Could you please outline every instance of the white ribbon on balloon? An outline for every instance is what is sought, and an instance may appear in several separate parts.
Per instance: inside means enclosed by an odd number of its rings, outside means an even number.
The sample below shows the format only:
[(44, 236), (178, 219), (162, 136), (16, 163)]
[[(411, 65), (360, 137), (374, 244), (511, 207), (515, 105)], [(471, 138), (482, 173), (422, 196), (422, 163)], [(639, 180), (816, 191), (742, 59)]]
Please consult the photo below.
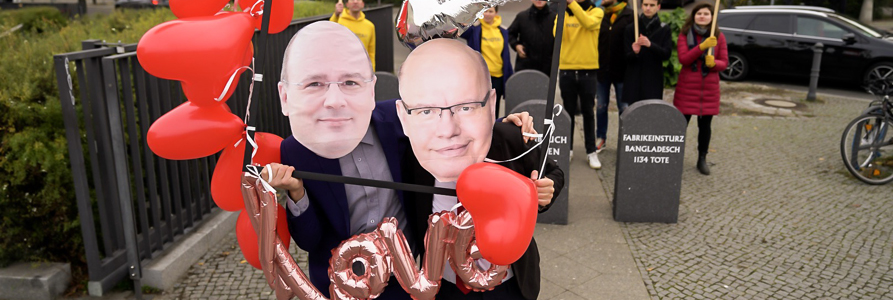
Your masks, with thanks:
[[(474, 223), (469, 224), (471, 225), (465, 226), (461, 226), (457, 225), (454, 221), (450, 225), (458, 229), (469, 229), (474, 227)], [(453, 206), (450, 210), (458, 216), (458, 208), (463, 206), (461, 202), (457, 202), (457, 204)]]
[[(521, 158), (528, 154), (535, 149), (541, 146), (546, 139), (551, 137), (555, 129), (555, 125), (553, 119), (561, 114), (564, 108), (559, 104), (555, 104), (553, 108), (553, 118), (544, 120), (544, 124), (549, 126), (544, 134), (537, 134), (523, 133), (524, 136), (533, 137), (537, 138), (539, 140), (537, 144), (518, 156), (507, 160), (502, 161), (498, 161), (487, 158), (484, 159), (485, 162), (495, 163), (499, 163), (510, 162)], [(545, 165), (548, 159), (548, 155), (545, 155), (540, 169), (538, 173), (538, 179), (540, 179), (544, 176), (543, 172), (544, 172)]]
[[(214, 100), (220, 102), (224, 97), (228, 91), (231, 87), (235, 79), (238, 72), (244, 69), (248, 69), (252, 71), (253, 74), (253, 68), (248, 66), (243, 66), (239, 68), (233, 71), (233, 72), (227, 83), (221, 93), (220, 96), (214, 98)], [(252, 66), (253, 64), (253, 57), (252, 59)]]
[[(258, 0), (260, 1), (257, 1), (250, 7), (248, 11), (251, 16), (253, 17), (255, 16), (254, 11), (254, 10), (259, 4), (263, 4), (265, 2), (262, 0)], [(264, 11), (262, 10), (261, 10), (257, 12), (257, 16), (258, 15), (262, 16)]]
[(276, 190), (267, 182), (272, 181), (272, 170), (270, 165), (265, 166), (268, 174), (268, 179), (264, 180), (262, 176), (260, 171), (258, 171), (258, 166), (252, 165), (246, 165), (249, 174), (253, 177), (259, 179), (261, 183), (265, 190), (265, 191), (269, 192), (276, 193)]

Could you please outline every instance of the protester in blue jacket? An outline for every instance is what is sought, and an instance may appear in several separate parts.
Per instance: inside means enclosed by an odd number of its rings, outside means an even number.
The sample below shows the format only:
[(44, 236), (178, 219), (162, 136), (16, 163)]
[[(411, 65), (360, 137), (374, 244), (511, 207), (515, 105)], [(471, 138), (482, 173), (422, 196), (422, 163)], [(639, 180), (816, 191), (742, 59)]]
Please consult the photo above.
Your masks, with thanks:
[(500, 115), (500, 101), (505, 93), (505, 84), (509, 78), (513, 73), (510, 57), (510, 47), (508, 43), (508, 31), (504, 28), (500, 26), (502, 21), (501, 16), (498, 15), (498, 7), (494, 7), (484, 11), (484, 18), (480, 20), (479, 24), (473, 26), (464, 32), (461, 37), (465, 39), (469, 47), (481, 53), (487, 64), (491, 78), (492, 85), (496, 92), (496, 114)]

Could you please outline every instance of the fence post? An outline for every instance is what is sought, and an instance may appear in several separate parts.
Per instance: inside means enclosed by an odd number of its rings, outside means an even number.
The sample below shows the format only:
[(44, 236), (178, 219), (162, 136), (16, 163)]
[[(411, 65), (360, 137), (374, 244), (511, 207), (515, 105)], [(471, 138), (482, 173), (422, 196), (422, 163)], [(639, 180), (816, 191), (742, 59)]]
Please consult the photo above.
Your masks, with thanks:
[(816, 101), (816, 93), (817, 85), (819, 77), (820, 70), (821, 60), (823, 49), (823, 43), (816, 43), (813, 47), (814, 56), (813, 57), (812, 68), (811, 72), (809, 89), (807, 95), (806, 100), (811, 101)]

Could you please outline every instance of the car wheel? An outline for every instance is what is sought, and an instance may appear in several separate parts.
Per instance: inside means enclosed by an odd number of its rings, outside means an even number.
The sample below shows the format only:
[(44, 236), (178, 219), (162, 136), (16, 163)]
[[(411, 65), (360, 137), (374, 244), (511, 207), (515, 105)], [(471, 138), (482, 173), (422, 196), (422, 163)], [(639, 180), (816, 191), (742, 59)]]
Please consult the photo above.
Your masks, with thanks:
[(887, 62), (881, 62), (873, 65), (867, 70), (863, 78), (865, 82), (869, 82), (877, 80), (893, 80), (893, 63)]
[(728, 55), (728, 66), (725, 70), (720, 73), (720, 75), (724, 80), (737, 81), (741, 80), (746, 77), (749, 71), (749, 67), (747, 59), (741, 54), (736, 52), (730, 52)]

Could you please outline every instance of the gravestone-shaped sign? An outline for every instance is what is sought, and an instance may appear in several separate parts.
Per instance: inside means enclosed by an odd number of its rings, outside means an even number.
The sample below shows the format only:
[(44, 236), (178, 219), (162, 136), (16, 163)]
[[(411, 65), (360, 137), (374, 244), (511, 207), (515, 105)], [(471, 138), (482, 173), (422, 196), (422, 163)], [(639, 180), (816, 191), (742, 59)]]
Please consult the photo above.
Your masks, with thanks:
[[(569, 177), (570, 125), (571, 119), (565, 110), (560, 115), (552, 120), (555, 124), (555, 131), (552, 136), (548, 151), (548, 159), (555, 160), (565, 175), (565, 183), (559, 194), (548, 211), (537, 215), (537, 223), (568, 224), (568, 194), (570, 182)], [(529, 100), (516, 106), (510, 113), (515, 113), (526, 111), (534, 117), (535, 128), (538, 133), (545, 133), (545, 129), (543, 125), (543, 120), (546, 110), (546, 100)]]
[(513, 74), (506, 82), (505, 95), (505, 111), (510, 112), (516, 107), (525, 101), (539, 99), (546, 99), (549, 88), (549, 77), (538, 70), (523, 70)]
[(645, 100), (634, 103), (621, 114), (617, 151), (617, 159), (613, 207), (615, 220), (625, 222), (656, 222), (673, 223), (677, 222), (681, 185), (686, 129), (685, 118), (676, 108), (662, 100)]
[(382, 101), (400, 98), (399, 93), (399, 84), (398, 79), (395, 75), (388, 72), (375, 72), (376, 77), (377, 77), (374, 89), (376, 101)]

